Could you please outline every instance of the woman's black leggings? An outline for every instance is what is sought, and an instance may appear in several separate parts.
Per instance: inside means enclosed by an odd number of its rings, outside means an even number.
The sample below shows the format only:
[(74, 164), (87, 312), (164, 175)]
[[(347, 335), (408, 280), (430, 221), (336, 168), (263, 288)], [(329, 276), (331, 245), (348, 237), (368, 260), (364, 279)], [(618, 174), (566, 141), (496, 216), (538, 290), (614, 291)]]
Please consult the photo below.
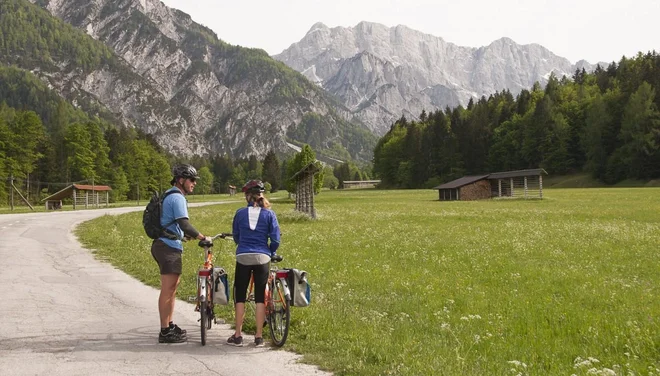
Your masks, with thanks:
[(254, 287), (255, 303), (264, 303), (264, 297), (269, 271), (269, 263), (258, 265), (244, 265), (237, 262), (235, 272), (234, 295), (234, 303), (244, 303), (246, 299), (247, 290), (249, 286), (250, 278), (251, 274), (254, 274)]

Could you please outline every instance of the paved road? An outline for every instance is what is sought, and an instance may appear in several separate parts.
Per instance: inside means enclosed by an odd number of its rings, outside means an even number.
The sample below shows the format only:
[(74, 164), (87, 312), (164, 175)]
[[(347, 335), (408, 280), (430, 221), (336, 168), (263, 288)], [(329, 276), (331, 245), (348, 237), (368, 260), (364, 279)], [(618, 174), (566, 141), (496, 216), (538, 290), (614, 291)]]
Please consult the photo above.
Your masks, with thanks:
[(0, 340), (0, 375), (146, 375), (165, 374), (188, 375), (327, 375), (315, 367), (296, 363), (300, 356), (287, 352), (249, 346), (237, 348), (223, 343), (232, 332), (228, 325), (213, 326), (206, 347), (200, 346), (199, 327), (193, 305), (186, 302), (177, 302), (175, 318), (180, 326), (188, 330), (189, 341), (184, 344), (158, 344), (157, 335), (159, 324), (157, 310), (158, 291), (143, 284), (108, 264), (95, 260), (89, 251), (81, 247), (71, 231), (76, 224), (105, 214), (118, 214), (141, 209), (137, 207), (46, 213), (0, 215)]

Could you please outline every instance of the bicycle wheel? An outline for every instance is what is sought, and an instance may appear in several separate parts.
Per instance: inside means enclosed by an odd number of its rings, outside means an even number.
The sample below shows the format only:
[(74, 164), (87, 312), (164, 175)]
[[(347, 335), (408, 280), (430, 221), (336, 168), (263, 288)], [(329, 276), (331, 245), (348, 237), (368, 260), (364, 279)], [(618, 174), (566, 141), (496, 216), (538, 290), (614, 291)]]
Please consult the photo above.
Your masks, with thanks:
[(207, 327), (208, 318), (207, 320), (208, 313), (207, 309), (209, 304), (205, 301), (202, 302), (200, 302), (200, 310), (201, 318), (200, 323), (201, 323), (200, 327), (201, 331), (201, 343), (203, 347), (206, 343)]
[(275, 278), (271, 285), (271, 298), (268, 303), (269, 305), (269, 312), (268, 319), (271, 337), (275, 346), (279, 347), (283, 346), (286, 341), (288, 335), (290, 322), (290, 307), (289, 303), (286, 299), (284, 289), (280, 280)]

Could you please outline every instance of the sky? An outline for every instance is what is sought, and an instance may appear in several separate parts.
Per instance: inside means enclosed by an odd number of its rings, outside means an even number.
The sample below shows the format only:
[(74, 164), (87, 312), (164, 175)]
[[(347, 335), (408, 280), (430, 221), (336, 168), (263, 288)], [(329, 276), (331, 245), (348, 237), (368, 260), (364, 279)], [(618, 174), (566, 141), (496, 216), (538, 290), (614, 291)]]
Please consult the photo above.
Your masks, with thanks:
[(573, 63), (583, 59), (591, 63), (619, 61), (622, 56), (633, 57), (637, 52), (660, 51), (660, 34), (656, 25), (660, 17), (660, 0), (596, 0), (474, 0), (470, 1), (416, 0), (248, 0), (162, 0), (166, 5), (188, 13), (194, 21), (210, 28), (225, 42), (240, 46), (261, 48), (271, 55), (277, 54), (302, 39), (316, 21), (331, 27), (352, 27), (363, 21), (380, 23), (390, 27), (401, 25), (442, 38), (448, 42), (467, 47), (481, 47), (503, 37), (510, 38), (519, 44), (537, 43)]

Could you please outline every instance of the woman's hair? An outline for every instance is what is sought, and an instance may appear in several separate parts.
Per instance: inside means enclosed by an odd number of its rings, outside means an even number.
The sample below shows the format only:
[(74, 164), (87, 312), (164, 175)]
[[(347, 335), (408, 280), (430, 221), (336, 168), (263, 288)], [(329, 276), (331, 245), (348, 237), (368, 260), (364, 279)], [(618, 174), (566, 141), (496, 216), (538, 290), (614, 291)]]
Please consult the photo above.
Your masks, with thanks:
[(258, 206), (263, 208), (270, 209), (271, 205), (269, 201), (264, 197), (263, 197), (262, 193), (248, 193), (250, 192), (246, 193), (246, 198), (249, 204), (250, 202), (254, 207)]

